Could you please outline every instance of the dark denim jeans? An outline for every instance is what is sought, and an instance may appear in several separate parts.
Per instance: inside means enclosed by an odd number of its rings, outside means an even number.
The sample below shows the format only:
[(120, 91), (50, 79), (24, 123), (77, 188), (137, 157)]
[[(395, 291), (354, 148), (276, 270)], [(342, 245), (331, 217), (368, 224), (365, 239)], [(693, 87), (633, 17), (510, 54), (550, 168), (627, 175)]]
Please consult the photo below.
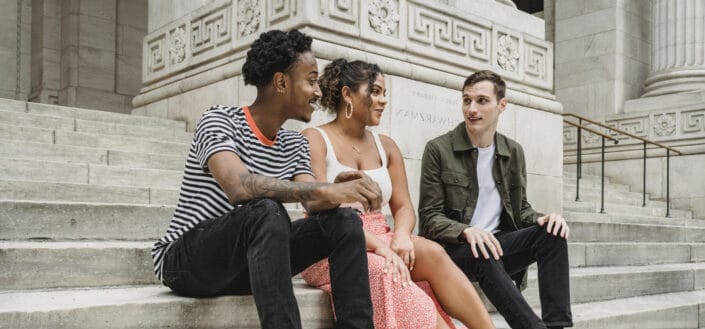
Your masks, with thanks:
[[(512, 328), (527, 328), (568, 327), (573, 326), (570, 306), (569, 269), (567, 243), (565, 239), (548, 234), (543, 227), (534, 226), (511, 232), (500, 232), (495, 235), (502, 247), (504, 255), (498, 262), (492, 258), (488, 260), (482, 258), (474, 259), (469, 244), (451, 245), (445, 246), (448, 254), (470, 279), (478, 282), (485, 294)], [(542, 320), (535, 314), (522, 295), (516, 284), (511, 277), (525, 269), (533, 262), (537, 262), (538, 270), (539, 292), (542, 311)]]
[(223, 216), (202, 222), (173, 243), (164, 256), (163, 273), (164, 284), (180, 295), (195, 297), (204, 297), (233, 294), (253, 294), (262, 328), (301, 328), (300, 316), (292, 285), (291, 277), (319, 260), (329, 257), (331, 282), (337, 322), (335, 328), (373, 328), (372, 311), (368, 278), (368, 268), (364, 234), (359, 216), (355, 211), (349, 208), (337, 208), (292, 222), (282, 204), (270, 199), (255, 199)]

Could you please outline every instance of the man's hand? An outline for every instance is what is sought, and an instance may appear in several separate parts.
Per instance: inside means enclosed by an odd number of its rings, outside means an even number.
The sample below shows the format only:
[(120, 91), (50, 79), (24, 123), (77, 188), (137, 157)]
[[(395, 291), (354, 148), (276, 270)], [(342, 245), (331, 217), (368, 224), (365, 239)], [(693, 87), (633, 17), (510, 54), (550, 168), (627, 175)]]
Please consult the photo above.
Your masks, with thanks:
[(567, 223), (563, 217), (559, 214), (552, 213), (549, 215), (538, 218), (537, 222), (539, 226), (545, 226), (547, 232), (556, 236), (560, 233), (560, 236), (568, 240), (570, 230)]
[(393, 235), (390, 245), (390, 248), (400, 257), (410, 272), (413, 270), (415, 263), (415, 258), (414, 247), (409, 234), (401, 232), (398, 232)]
[(478, 248), (484, 259), (490, 259), (490, 252), (496, 261), (503, 255), (503, 251), (499, 242), (492, 233), (482, 230), (477, 229), (473, 227), (469, 227), (463, 231), (464, 238), (470, 245), (472, 253), (475, 258), (479, 258)]
[(365, 211), (380, 209), (382, 200), (381, 190), (376, 182), (369, 178), (364, 172), (358, 171), (340, 173), (335, 179), (335, 183), (324, 188), (324, 195), (329, 202), (335, 204), (360, 202)]

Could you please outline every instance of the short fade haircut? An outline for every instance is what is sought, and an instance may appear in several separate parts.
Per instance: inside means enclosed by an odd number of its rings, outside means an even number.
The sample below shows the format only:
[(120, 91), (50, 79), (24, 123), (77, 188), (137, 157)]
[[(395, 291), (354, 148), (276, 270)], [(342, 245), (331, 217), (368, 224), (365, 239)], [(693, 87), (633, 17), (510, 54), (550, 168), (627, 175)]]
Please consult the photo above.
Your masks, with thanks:
[(496, 73), (492, 71), (488, 70), (482, 70), (474, 73), (467, 78), (466, 79), (463, 85), (463, 91), (467, 86), (471, 86), (482, 81), (489, 81), (493, 83), (494, 87), (495, 94), (498, 101), (505, 97), (506, 87), (505, 81)]
[(259, 38), (253, 42), (251, 48), (247, 53), (246, 60), (242, 68), (245, 85), (253, 85), (259, 88), (264, 86), (270, 83), (275, 73), (278, 72), (287, 73), (288, 71), (298, 59), (299, 55), (306, 52), (311, 51), (312, 38), (295, 29), (288, 32), (277, 30), (271, 30), (260, 34)]

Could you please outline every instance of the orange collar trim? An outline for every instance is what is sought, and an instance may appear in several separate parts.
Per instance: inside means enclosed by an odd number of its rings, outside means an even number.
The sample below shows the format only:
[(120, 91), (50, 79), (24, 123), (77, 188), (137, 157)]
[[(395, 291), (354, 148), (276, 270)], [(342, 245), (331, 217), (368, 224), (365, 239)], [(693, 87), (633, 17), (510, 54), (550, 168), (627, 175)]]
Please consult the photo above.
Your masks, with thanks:
[(252, 117), (248, 106), (243, 106), (243, 110), (245, 114), (247, 122), (249, 126), (254, 133), (255, 135), (261, 143), (267, 146), (272, 146), (275, 144), (275, 140), (271, 140), (266, 137), (258, 128)]

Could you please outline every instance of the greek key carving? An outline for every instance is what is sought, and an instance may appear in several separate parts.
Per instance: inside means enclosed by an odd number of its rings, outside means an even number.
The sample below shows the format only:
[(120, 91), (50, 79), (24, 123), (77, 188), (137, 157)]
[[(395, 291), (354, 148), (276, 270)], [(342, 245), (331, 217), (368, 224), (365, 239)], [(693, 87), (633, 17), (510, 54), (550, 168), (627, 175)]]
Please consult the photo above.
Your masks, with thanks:
[(534, 45), (530, 43), (525, 43), (525, 63), (524, 70), (525, 74), (537, 79), (544, 81), (548, 78), (547, 56), (548, 49)]
[(451, 18), (447, 15), (443, 15), (426, 9), (421, 7), (414, 7), (413, 12), (409, 18), (409, 39), (450, 51), (473, 58), (482, 62), (489, 63), (490, 59), (490, 48), (491, 32), (488, 28)]
[(269, 10), (268, 15), (268, 21), (270, 25), (272, 25), (296, 15), (296, 9), (295, 0), (268, 0), (268, 6)]
[(669, 136), (673, 135), (676, 129), (676, 122), (674, 113), (670, 113), (666, 114), (654, 115), (653, 129), (654, 133), (659, 136)]
[(246, 36), (254, 33), (258, 30), (260, 26), (261, 15), (261, 4), (260, 0), (239, 0), (238, 3), (238, 33), (240, 37)]
[(147, 48), (147, 69), (149, 73), (154, 73), (161, 70), (165, 68), (165, 50), (166, 34), (161, 34), (156, 37), (148, 41), (146, 46)]
[[(642, 137), (648, 137), (649, 125), (649, 120), (647, 115), (642, 117), (631, 118), (620, 120), (610, 120), (605, 122), (605, 124), (624, 131), (637, 136)], [(620, 136), (621, 139), (628, 138), (621, 135)]]
[(564, 144), (570, 144), (577, 143), (577, 128), (576, 128), (572, 126), (564, 125), (563, 130), (563, 138)]
[(682, 128), (682, 132), (686, 134), (702, 132), (705, 132), (705, 111), (701, 110), (696, 111), (684, 112), (680, 115), (682, 115), (682, 121), (683, 125)]
[(391, 35), (395, 34), (400, 20), (397, 2), (393, 0), (370, 0), (368, 12), (370, 26), (377, 32), (384, 35)]
[(229, 6), (217, 10), (202, 17), (199, 17), (191, 21), (191, 53), (195, 55), (214, 48), (231, 40), (231, 11)]

